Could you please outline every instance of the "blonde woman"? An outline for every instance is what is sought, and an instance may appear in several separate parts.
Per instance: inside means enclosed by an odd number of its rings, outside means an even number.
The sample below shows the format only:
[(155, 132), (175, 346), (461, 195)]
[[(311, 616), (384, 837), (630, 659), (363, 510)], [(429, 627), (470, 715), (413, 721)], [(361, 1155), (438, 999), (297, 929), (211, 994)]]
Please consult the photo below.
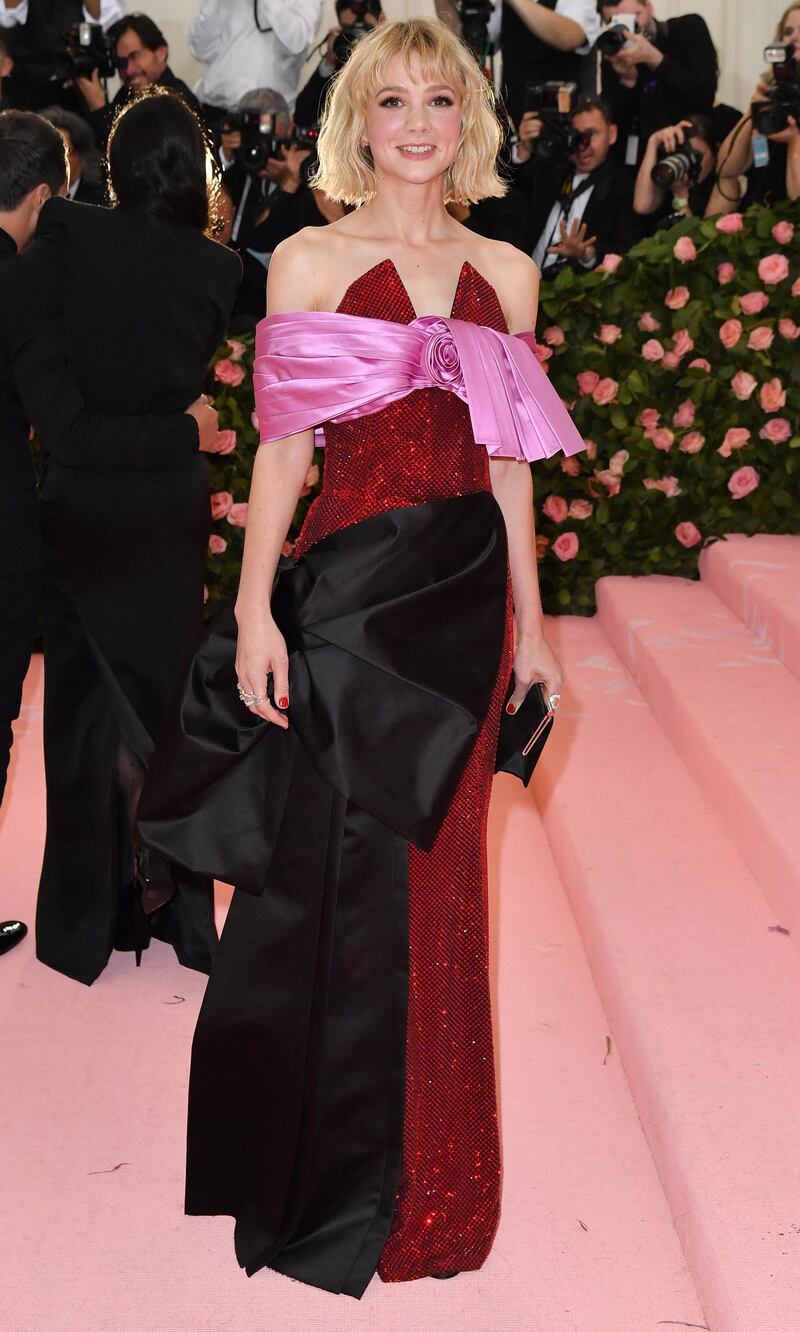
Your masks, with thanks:
[[(245, 555), (235, 617), (219, 626), (201, 655), (146, 803), (146, 836), (238, 885), (195, 1036), (190, 1093), (187, 1211), (234, 1214), (237, 1257), (250, 1274), (264, 1265), (328, 1290), (360, 1297), (376, 1270), (386, 1282), (479, 1269), (490, 1251), (500, 1211), (500, 1162), (488, 973), (485, 829), (501, 712), (518, 710), (535, 680), (557, 696), (563, 673), (544, 635), (537, 581), (530, 460), (583, 445), (526, 340), (535, 325), (538, 275), (531, 261), (512, 247), (475, 236), (450, 217), (446, 205), (502, 194), (494, 163), (501, 138), (490, 88), (469, 52), (442, 24), (412, 20), (382, 25), (360, 41), (332, 88), (320, 138), (317, 186), (357, 209), (334, 225), (302, 232), (277, 249), (269, 271), (268, 316), (257, 331), (256, 395), (262, 440), (252, 481)], [(323, 486), (290, 559), (278, 560), (322, 424), (326, 449)]]

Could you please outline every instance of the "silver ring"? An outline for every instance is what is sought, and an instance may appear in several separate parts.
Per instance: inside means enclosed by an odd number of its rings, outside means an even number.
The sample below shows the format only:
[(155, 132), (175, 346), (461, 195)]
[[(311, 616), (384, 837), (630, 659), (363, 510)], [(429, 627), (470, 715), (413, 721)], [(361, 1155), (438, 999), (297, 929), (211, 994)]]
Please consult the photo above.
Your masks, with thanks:
[(555, 711), (559, 705), (561, 695), (558, 693), (548, 695), (548, 700), (551, 710)]
[(251, 691), (244, 689), (241, 684), (237, 682), (237, 693), (240, 700), (245, 706), (249, 707), (261, 705), (267, 698), (267, 692), (260, 696)]

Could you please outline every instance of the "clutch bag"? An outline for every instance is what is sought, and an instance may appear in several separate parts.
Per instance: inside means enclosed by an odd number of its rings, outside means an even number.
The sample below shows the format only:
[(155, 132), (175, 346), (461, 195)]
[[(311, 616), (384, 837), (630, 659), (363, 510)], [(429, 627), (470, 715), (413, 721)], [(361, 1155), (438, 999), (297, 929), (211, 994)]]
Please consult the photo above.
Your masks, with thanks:
[(508, 714), (506, 707), (514, 692), (515, 682), (513, 676), (504, 702), (499, 732), (495, 772), (506, 771), (518, 777), (527, 788), (537, 762), (552, 728), (555, 714), (550, 705), (546, 686), (542, 681), (532, 684), (523, 702), (515, 714)]

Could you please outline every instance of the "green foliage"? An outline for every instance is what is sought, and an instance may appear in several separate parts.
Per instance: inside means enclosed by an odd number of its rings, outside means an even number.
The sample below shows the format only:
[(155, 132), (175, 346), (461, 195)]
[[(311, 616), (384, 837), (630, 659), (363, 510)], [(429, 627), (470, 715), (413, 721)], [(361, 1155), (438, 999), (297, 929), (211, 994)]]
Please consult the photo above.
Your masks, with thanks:
[[(592, 613), (595, 581), (602, 575), (654, 573), (695, 576), (701, 546), (730, 532), (800, 532), (800, 260), (800, 234), (790, 234), (791, 204), (773, 210), (751, 209), (739, 231), (724, 234), (713, 220), (690, 219), (637, 245), (615, 269), (577, 276), (568, 270), (542, 286), (538, 337), (549, 374), (589, 447), (571, 460), (558, 456), (534, 466), (542, 596), (548, 612)], [(221, 349), (210, 371), (222, 429), (237, 432), (234, 451), (211, 456), (212, 491), (230, 495), (233, 505), (245, 503), (258, 436), (252, 421), (252, 338)], [(240, 509), (215, 521), (213, 532), (227, 543), (224, 553), (209, 555), (209, 605), (236, 591), (243, 537)], [(743, 330), (734, 345), (723, 346), (719, 329), (729, 320), (738, 320)], [(289, 538), (296, 536), (318, 481), (301, 498)], [(762, 292), (767, 300), (757, 314), (744, 313), (741, 298)], [(244, 374), (240, 384), (222, 383), (216, 375), (230, 376), (231, 354)], [(682, 261), (674, 251), (683, 236), (693, 243), (695, 256)], [(655, 339), (667, 357), (647, 360), (641, 349)], [(729, 263), (736, 269), (729, 281), (720, 282), (718, 267)], [(776, 255), (788, 263), (761, 268), (762, 261)], [(774, 443), (764, 429), (788, 438)], [(682, 288), (679, 294), (668, 308), (664, 298)], [(647, 330), (648, 315), (659, 327)], [(789, 274), (767, 282), (787, 267)], [(700, 358), (711, 368), (691, 365)]]

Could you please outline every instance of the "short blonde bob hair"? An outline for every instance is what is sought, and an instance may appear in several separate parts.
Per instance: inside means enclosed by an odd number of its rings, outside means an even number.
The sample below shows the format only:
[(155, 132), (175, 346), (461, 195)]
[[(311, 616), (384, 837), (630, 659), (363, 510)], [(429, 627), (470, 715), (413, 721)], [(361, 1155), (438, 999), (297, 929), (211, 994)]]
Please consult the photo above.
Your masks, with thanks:
[(460, 92), (462, 99), (461, 133), (456, 158), (443, 176), (443, 202), (474, 203), (486, 197), (502, 197), (508, 188), (497, 172), (496, 159), (504, 135), (495, 110), (494, 90), (469, 49), (441, 22), (419, 18), (380, 24), (358, 41), (345, 65), (332, 81), (323, 112), (318, 143), (319, 164), (310, 183), (336, 201), (361, 206), (376, 194), (375, 172), (370, 149), (361, 145), (369, 99), (382, 84), (387, 66), (398, 55), (410, 72), (412, 58), (417, 55), (424, 79), (442, 79)]

